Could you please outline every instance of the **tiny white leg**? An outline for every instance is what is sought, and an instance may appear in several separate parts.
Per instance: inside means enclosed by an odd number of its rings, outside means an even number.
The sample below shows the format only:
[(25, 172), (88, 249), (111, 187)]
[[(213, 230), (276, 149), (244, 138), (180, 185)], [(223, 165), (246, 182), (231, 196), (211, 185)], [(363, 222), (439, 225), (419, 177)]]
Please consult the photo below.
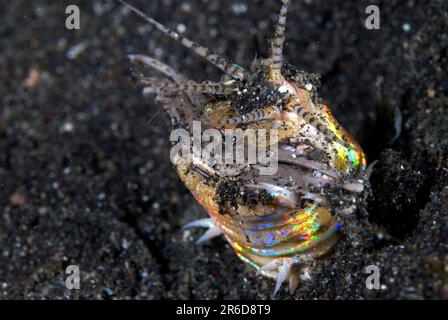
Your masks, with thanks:
[(378, 162), (378, 160), (373, 161), (367, 168), (366, 171), (366, 173), (365, 173), (368, 179), (370, 179), (370, 177), (373, 171), (374, 167)]
[(208, 240), (223, 234), (223, 232), (221, 228), (216, 224), (214, 220), (210, 218), (205, 218), (207, 219), (201, 219), (193, 221), (185, 225), (182, 229), (186, 229), (202, 227), (203, 228), (208, 228), (208, 229), (195, 243), (199, 245), (202, 244)]
[(292, 273), (290, 274), (289, 283), (289, 288), (290, 294), (293, 294), (297, 288), (299, 284), (300, 280), (298, 275), (296, 273)]
[(274, 292), (274, 295), (276, 295), (282, 284), (285, 281), (289, 274), (292, 266), (292, 259), (284, 259), (281, 265), (278, 269), (278, 275), (276, 284)]
[(218, 236), (222, 234), (223, 232), (221, 228), (216, 225), (215, 226), (207, 230), (196, 242), (196, 244), (200, 245), (207, 241), (208, 240)]
[(279, 268), (281, 261), (281, 259), (276, 259), (258, 269), (257, 272), (257, 273), (261, 273), (263, 271), (268, 271), (277, 270)]
[(305, 267), (300, 270), (300, 279), (303, 281), (307, 281), (311, 280), (311, 277), (309, 273), (309, 267)]
[(276, 280), (276, 284), (274, 292), (274, 295), (276, 295), (282, 284), (287, 280), (289, 281), (289, 290), (292, 294), (296, 289), (300, 281), (307, 281), (311, 279), (309, 272), (310, 266), (314, 261), (313, 257), (306, 255), (297, 257), (279, 258), (275, 259), (263, 266), (258, 269), (257, 273), (263, 273), (261, 272), (270, 273)]
[(215, 225), (215, 223), (213, 219), (209, 218), (204, 218), (206, 219), (201, 219), (195, 220), (183, 226), (182, 229), (199, 228), (199, 227), (206, 228), (213, 228)]

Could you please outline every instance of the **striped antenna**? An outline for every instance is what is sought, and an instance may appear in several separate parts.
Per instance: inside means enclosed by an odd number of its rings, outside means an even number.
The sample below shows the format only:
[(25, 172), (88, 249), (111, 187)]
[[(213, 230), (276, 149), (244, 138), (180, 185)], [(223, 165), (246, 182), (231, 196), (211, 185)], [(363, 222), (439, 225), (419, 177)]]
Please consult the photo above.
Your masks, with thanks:
[(225, 95), (230, 94), (233, 90), (233, 88), (220, 83), (205, 82), (201, 83), (197, 83), (193, 81), (188, 81), (179, 83), (175, 83), (171, 81), (163, 79), (152, 77), (147, 77), (140, 75), (136, 74), (139, 80), (142, 84), (147, 85), (158, 88), (167, 88), (186, 93), (194, 94), (195, 93), (203, 93), (215, 95)]
[(216, 66), (234, 78), (240, 80), (246, 78), (247, 72), (243, 68), (216, 54), (207, 48), (200, 45), (194, 42), (174, 31), (163, 25), (136, 8), (130, 4), (122, 0), (116, 0), (118, 1), (145, 20), (160, 31), (167, 36), (180, 43), (200, 56)]
[[(340, 138), (323, 124), (319, 120), (319, 119), (316, 115), (309, 112), (302, 106), (296, 101), (291, 107), (297, 115), (301, 118), (307, 123), (316, 129), (317, 131), (322, 137), (327, 138), (342, 145), (347, 148), (351, 148), (350, 143)], [(310, 100), (311, 104), (313, 102)]]
[(271, 43), (271, 49), (269, 61), (269, 76), (271, 81), (276, 82), (280, 82), (284, 79), (281, 73), (281, 69), (283, 64), (283, 48), (285, 40), (286, 21), (288, 9), (289, 0), (282, 0), (282, 7), (279, 15), (279, 19), (275, 29), (275, 34), (274, 38)]
[(270, 119), (274, 119), (279, 116), (279, 112), (278, 108), (274, 107), (270, 107), (263, 109), (257, 109), (250, 112), (244, 115), (243, 115), (228, 119), (221, 120), (221, 125), (236, 125), (261, 121)]

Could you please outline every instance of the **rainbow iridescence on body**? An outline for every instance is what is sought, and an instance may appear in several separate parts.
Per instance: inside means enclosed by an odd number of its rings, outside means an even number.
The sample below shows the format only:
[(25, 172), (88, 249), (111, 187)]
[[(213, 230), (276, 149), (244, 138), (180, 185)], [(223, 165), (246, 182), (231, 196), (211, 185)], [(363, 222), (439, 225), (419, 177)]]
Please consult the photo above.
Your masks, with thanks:
[(340, 222), (337, 212), (343, 212), (347, 216), (354, 212), (358, 196), (364, 189), (365, 156), (360, 146), (336, 121), (329, 110), (317, 96), (318, 76), (304, 72), (283, 63), (283, 49), (289, 0), (283, 0), (268, 58), (254, 60), (249, 70), (244, 68), (170, 29), (131, 5), (119, 0), (153, 27), (222, 70), (226, 76), (222, 82), (209, 82), (197, 83), (188, 79), (159, 60), (143, 55), (130, 55), (132, 62), (156, 71), (165, 77), (160, 78), (137, 74), (137, 78), (152, 92), (157, 93), (157, 98), (171, 119), (175, 128), (184, 130), (189, 136), (194, 134), (194, 123), (198, 121), (207, 128), (216, 130), (220, 136), (227, 130), (275, 130), (277, 139), (249, 144), (256, 147), (276, 147), (279, 152), (277, 171), (268, 175), (264, 173), (257, 164), (245, 164), (241, 171), (239, 166), (232, 166), (239, 174), (228, 176), (222, 173), (225, 166), (220, 162), (200, 159), (195, 163), (184, 161), (174, 163), (181, 180), (211, 217), (189, 223), (190, 227), (205, 227), (210, 229), (201, 238), (209, 239), (222, 233), (240, 258), (260, 271), (263, 276), (277, 279), (276, 291), (288, 277), (291, 291), (296, 289), (299, 279), (297, 269), (305, 270), (309, 262), (324, 257), (332, 250), (341, 238), (341, 230), (345, 227)]

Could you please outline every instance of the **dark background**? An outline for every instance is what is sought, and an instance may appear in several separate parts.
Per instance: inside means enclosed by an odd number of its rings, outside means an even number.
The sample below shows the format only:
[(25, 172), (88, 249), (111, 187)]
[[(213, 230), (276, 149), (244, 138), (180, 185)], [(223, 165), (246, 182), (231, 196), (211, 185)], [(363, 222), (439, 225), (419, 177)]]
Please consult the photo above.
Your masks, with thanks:
[[(193, 245), (201, 231), (184, 232), (179, 229), (184, 223), (207, 216), (179, 180), (169, 160), (169, 120), (153, 99), (145, 98), (132, 79), (127, 54), (140, 52), (156, 57), (196, 81), (221, 79), (219, 71), (168, 39), (113, 1), (1, 1), (0, 9), (0, 298), (29, 299), (51, 298), (228, 299), (265, 299), (271, 297), (274, 282), (255, 275), (254, 271), (240, 261), (223, 239), (217, 239), (202, 247)], [(447, 155), (448, 133), (447, 97), (448, 10), (445, 1), (293, 1), (288, 20), (286, 60), (301, 69), (322, 74), (320, 94), (328, 103), (337, 119), (360, 141), (371, 162), (379, 159), (371, 180), (373, 193), (366, 206), (370, 221), (395, 240), (378, 239), (352, 249), (353, 243), (341, 241), (333, 255), (316, 268), (313, 281), (302, 287), (292, 296), (282, 291), (278, 298), (383, 299), (448, 298), (448, 170)], [(256, 55), (265, 56), (280, 5), (280, 1), (234, 0), (161, 1), (133, 1), (135, 5), (172, 28), (185, 28), (186, 35), (246, 67)], [(381, 289), (368, 291), (365, 286), (365, 266), (376, 264), (381, 268)], [(65, 7), (74, 3), (81, 8), (81, 30), (65, 29)], [(65, 290), (65, 268), (73, 263), (81, 269), (81, 290)], [(377, 4), (381, 11), (381, 30), (367, 30), (364, 26), (368, 4)], [(403, 125), (399, 138), (390, 143), (400, 113)]]

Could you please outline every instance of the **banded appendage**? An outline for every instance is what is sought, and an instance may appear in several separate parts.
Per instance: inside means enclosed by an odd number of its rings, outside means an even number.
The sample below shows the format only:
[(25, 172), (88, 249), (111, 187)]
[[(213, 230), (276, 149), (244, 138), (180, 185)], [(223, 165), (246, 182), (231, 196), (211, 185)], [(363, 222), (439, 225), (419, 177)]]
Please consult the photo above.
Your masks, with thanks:
[(211, 51), (209, 48), (202, 46), (178, 33), (162, 24), (157, 21), (132, 5), (122, 0), (117, 0), (158, 30), (168, 37), (181, 44), (220, 69), (233, 78), (241, 80), (247, 77), (247, 71), (225, 58)]
[(306, 150), (317, 150), (328, 156), (320, 161), (347, 175), (350, 171), (363, 172), (366, 168), (366, 158), (359, 144), (351, 136), (336, 120), (332, 115), (328, 107), (320, 103), (314, 103), (312, 93), (296, 87), (296, 94), (289, 97), (283, 104), (268, 106), (262, 109), (256, 109), (246, 114), (242, 115), (235, 112), (228, 101), (221, 101), (209, 104), (204, 108), (204, 115), (208, 121), (217, 128), (230, 129), (236, 129), (243, 123), (246, 129), (269, 129), (277, 129), (279, 143), (290, 144), (302, 151), (302, 155), (307, 155)]
[(281, 71), (283, 63), (283, 50), (286, 34), (286, 25), (289, 0), (282, 0), (282, 5), (281, 10), (279, 14), (278, 22), (275, 28), (275, 33), (274, 37), (271, 42), (271, 48), (269, 60), (269, 76), (272, 81), (276, 83), (281, 83), (284, 79)]
[[(190, 50), (199, 56), (220, 69), (236, 81), (250, 80), (254, 77), (254, 73), (247, 70), (226, 58), (215, 53), (210, 49), (195, 42), (162, 24), (132, 5), (123, 0), (116, 0), (139, 16), (166, 36), (172, 39)], [(268, 59), (264, 60), (261, 64), (266, 66), (267, 74), (265, 75), (270, 82), (278, 85), (282, 85), (284, 81), (284, 76), (282, 75), (283, 57), (283, 50), (286, 34), (286, 25), (289, 0), (282, 0), (282, 4), (275, 30), (274, 36), (270, 43), (270, 55)], [(228, 94), (233, 90), (216, 90), (217, 83), (207, 87), (203, 84), (193, 84), (191, 81), (187, 84), (177, 85), (176, 89), (187, 92), (191, 89), (196, 93), (198, 87), (205, 88), (203, 93), (216, 94)], [(153, 86), (162, 86), (167, 84), (159, 79), (151, 78), (150, 80), (146, 79), (146, 81), (150, 81)], [(220, 84), (222, 85), (228, 87), (228, 84)]]

